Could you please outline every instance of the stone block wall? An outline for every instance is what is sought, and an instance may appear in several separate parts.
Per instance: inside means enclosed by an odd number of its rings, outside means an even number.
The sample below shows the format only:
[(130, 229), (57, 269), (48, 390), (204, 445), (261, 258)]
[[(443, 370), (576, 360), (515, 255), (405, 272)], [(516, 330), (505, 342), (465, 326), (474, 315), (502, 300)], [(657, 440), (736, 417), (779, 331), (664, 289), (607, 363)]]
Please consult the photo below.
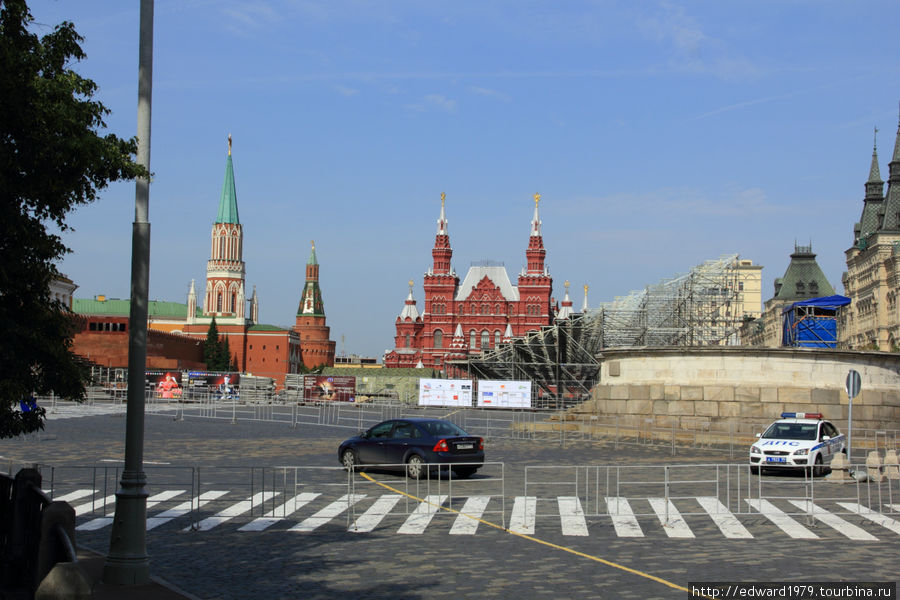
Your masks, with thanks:
[(674, 423), (726, 426), (753, 423), (764, 424), (778, 418), (783, 411), (821, 413), (844, 429), (847, 425), (848, 399), (844, 386), (849, 369), (855, 369), (861, 374), (862, 391), (853, 401), (854, 429), (900, 429), (900, 354), (873, 352), (784, 348), (699, 347), (695, 348), (641, 348), (604, 351), (601, 356), (601, 381), (592, 391), (592, 400), (578, 409), (606, 419), (615, 418), (625, 424), (652, 421), (655, 426), (667, 427)]

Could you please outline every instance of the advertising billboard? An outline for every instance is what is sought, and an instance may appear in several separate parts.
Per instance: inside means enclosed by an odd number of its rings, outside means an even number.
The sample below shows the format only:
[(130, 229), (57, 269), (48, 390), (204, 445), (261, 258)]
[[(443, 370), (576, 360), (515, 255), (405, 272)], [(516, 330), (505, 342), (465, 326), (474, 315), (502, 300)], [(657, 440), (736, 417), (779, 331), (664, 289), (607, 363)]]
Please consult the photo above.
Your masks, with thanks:
[(146, 383), (154, 389), (157, 397), (165, 399), (181, 399), (183, 390), (181, 386), (181, 372), (177, 371), (146, 371)]
[(201, 394), (210, 393), (215, 397), (222, 399), (233, 399), (237, 397), (238, 393), (237, 388), (240, 383), (240, 373), (234, 373), (212, 372), (200, 371), (192, 371), (188, 373), (188, 385), (191, 390)]
[(356, 378), (351, 376), (303, 375), (303, 400), (308, 401), (336, 401), (355, 402), (356, 396)]
[(423, 406), (451, 406), (470, 407), (472, 403), (472, 380), (432, 379), (419, 378), (419, 392), (418, 405)]
[(523, 381), (480, 380), (478, 384), (477, 406), (482, 407), (511, 408), (531, 408), (531, 381)]

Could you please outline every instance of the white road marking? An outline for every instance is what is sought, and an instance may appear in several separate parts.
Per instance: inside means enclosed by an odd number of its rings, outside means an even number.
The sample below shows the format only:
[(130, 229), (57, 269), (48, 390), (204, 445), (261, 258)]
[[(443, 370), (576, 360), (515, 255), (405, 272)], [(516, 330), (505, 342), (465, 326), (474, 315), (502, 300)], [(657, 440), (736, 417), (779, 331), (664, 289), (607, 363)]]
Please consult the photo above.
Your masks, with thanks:
[(746, 499), (747, 503), (774, 524), (791, 537), (797, 539), (817, 539), (820, 537), (808, 529), (779, 509), (773, 504), (767, 500), (751, 499)]
[(84, 497), (93, 495), (98, 490), (86, 489), (80, 489), (58, 497), (53, 498), (54, 501), (64, 501), (68, 502), (79, 499)]
[(447, 495), (429, 495), (418, 506), (399, 529), (397, 533), (404, 534), (421, 534), (431, 521), (434, 515), (447, 498)]
[(900, 522), (897, 521), (860, 504), (854, 503), (850, 503), (838, 502), (837, 504), (846, 509), (894, 532), (900, 535)]
[(737, 539), (749, 539), (754, 537), (727, 508), (724, 504), (715, 497), (697, 497), (696, 500), (710, 516), (726, 538)]
[(686, 523), (672, 501), (664, 498), (646, 498), (663, 526), (664, 530), (669, 537), (676, 538), (694, 538), (695, 536)]
[[(193, 529), (199, 531), (207, 531), (240, 515), (250, 511), (255, 507), (281, 493), (268, 491), (254, 494), (251, 498), (238, 502), (214, 515), (207, 518), (196, 524)], [(188, 526), (184, 531), (190, 530), (193, 528)]]
[(619, 537), (644, 537), (644, 534), (626, 498), (622, 497), (606, 497), (607, 510), (612, 519), (613, 524), (616, 532)]
[(582, 507), (578, 497), (558, 497), (557, 501), (560, 517), (562, 531), (562, 535), (569, 536), (587, 536), (588, 532), (587, 525)]
[(325, 507), (310, 517), (299, 523), (286, 531), (307, 532), (312, 531), (344, 512), (352, 505), (365, 498), (366, 494), (357, 494), (355, 495), (345, 495)]
[(398, 494), (384, 494), (350, 525), (348, 530), (355, 533), (364, 533), (371, 532), (387, 515), (394, 506), (401, 500), (402, 496)]
[(510, 519), (509, 531), (522, 534), (531, 535), (535, 533), (535, 523), (537, 498), (533, 496), (528, 497), (522, 496), (518, 496), (514, 498), (514, 503)]
[(468, 498), (456, 518), (450, 532), (451, 535), (471, 535), (476, 533), (481, 518), (490, 500), (491, 496), (473, 496)]
[(861, 528), (816, 505), (808, 500), (801, 501), (797, 500), (790, 500), (790, 503), (802, 510), (810, 512), (814, 518), (828, 525), (847, 537), (854, 540), (871, 541), (877, 541), (878, 539)]
[(110, 495), (104, 498), (95, 500), (75, 507), (75, 515), (78, 516), (98, 510), (103, 509), (108, 504), (115, 504), (115, 495)]
[(228, 491), (222, 490), (215, 490), (206, 492), (191, 500), (180, 504), (172, 508), (147, 519), (147, 529), (148, 531), (179, 517), (187, 514), (191, 512), (192, 508), (200, 508), (209, 502), (218, 498), (228, 493)]
[[(148, 498), (146, 505), (148, 509), (154, 507), (160, 503), (168, 500), (185, 492), (187, 490), (168, 490), (160, 493)], [(100, 529), (113, 523), (114, 517), (110, 516), (108, 517), (100, 517), (87, 522), (77, 527), (76, 530), (83, 530), (87, 531)]]
[(292, 514), (322, 494), (318, 493), (305, 492), (295, 496), (283, 504), (275, 508), (264, 515), (239, 528), (238, 531), (262, 531)]

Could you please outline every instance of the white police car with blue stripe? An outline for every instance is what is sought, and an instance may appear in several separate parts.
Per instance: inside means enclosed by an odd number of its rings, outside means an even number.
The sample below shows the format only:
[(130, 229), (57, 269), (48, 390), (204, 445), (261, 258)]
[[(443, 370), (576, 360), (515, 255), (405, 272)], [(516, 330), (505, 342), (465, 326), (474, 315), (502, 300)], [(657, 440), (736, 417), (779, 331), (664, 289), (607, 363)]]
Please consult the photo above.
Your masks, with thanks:
[(822, 413), (802, 413), (784, 412), (781, 419), (774, 422), (761, 434), (757, 434), (758, 439), (750, 449), (750, 471), (755, 475), (766, 469), (804, 468), (815, 476), (825, 474), (825, 465), (830, 463), (833, 457), (840, 452), (846, 453), (846, 439), (831, 422), (824, 420)]

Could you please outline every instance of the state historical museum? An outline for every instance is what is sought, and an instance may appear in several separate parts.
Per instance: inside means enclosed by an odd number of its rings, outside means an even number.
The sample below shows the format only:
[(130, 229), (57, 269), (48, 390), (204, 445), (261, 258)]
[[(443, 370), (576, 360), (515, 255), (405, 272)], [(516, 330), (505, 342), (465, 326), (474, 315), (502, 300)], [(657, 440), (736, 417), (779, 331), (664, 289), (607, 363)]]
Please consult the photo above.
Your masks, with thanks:
[(556, 316), (551, 298), (552, 280), (545, 266), (545, 255), (539, 215), (540, 194), (534, 196), (534, 210), (526, 252), (526, 267), (519, 275), (516, 287), (512, 283), (503, 265), (486, 262), (472, 265), (462, 282), (451, 265), (452, 252), (445, 209), (445, 195), (441, 194), (441, 213), (437, 222), (437, 233), (432, 251), (433, 263), (424, 276), (424, 310), (420, 315), (413, 297), (411, 280), (409, 294), (396, 321), (395, 347), (384, 355), (384, 366), (388, 368), (428, 367), (443, 370), (446, 362), (491, 350), (506, 341), (553, 323)]

